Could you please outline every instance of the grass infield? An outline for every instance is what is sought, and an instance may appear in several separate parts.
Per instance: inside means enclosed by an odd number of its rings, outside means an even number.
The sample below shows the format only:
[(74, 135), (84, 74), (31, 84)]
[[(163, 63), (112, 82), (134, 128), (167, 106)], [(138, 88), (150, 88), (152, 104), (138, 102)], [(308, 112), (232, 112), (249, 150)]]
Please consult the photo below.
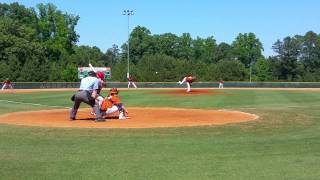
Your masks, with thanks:
[[(261, 90), (249, 89), (241, 90), (223, 89), (224, 94), (188, 96), (176, 96), (168, 94), (155, 94), (150, 92), (165, 90), (137, 90), (133, 91), (121, 90), (120, 95), (124, 103), (129, 107), (169, 107), (237, 110), (255, 114), (261, 117), (257, 121), (219, 126), (214, 126), (179, 128), (141, 129), (92, 129), (46, 128), (9, 125), (0, 124), (0, 179), (140, 179), (267, 179), (320, 179), (320, 113), (319, 109), (320, 91), (301, 91)], [(47, 92), (11, 94), (0, 94), (0, 114), (18, 111), (30, 111), (62, 107), (71, 107), (72, 103), (70, 99), (73, 92), (67, 91), (63, 92)], [(5, 101), (24, 102), (19, 104)], [(40, 104), (45, 106), (31, 105)]]

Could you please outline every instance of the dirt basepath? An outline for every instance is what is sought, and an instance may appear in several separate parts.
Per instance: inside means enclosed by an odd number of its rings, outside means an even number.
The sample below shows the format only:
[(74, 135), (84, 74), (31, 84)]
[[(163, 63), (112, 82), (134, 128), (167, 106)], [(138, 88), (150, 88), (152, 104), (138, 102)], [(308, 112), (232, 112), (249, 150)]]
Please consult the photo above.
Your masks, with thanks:
[(130, 118), (125, 120), (121, 120), (117, 119), (117, 114), (106, 117), (107, 122), (94, 122), (94, 117), (90, 113), (90, 109), (81, 109), (78, 113), (76, 121), (69, 121), (69, 110), (65, 109), (28, 112), (19, 112), (2, 115), (0, 117), (0, 123), (29, 126), (52, 127), (84, 128), (148, 128), (171, 127), (203, 126), (206, 125), (221, 125), (231, 123), (237, 123), (255, 120), (258, 116), (251, 114), (236, 111), (214, 110), (186, 109), (170, 108), (129, 108)]

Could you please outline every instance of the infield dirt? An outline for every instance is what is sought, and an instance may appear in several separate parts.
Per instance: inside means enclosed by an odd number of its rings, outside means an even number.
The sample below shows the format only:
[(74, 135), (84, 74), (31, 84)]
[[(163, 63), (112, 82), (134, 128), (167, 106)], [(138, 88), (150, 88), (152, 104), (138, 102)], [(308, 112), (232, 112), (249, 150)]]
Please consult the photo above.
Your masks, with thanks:
[(46, 110), (30, 112), (18, 112), (6, 114), (0, 116), (0, 123), (29, 126), (52, 127), (86, 128), (148, 128), (171, 127), (184, 127), (193, 126), (216, 125), (220, 125), (232, 123), (238, 123), (255, 120), (258, 116), (251, 114), (236, 111), (218, 110), (185, 109), (173, 108), (129, 108), (129, 119), (123, 120), (119, 120), (117, 114), (105, 117), (107, 122), (94, 122), (94, 116), (90, 115), (90, 109), (83, 109), (79, 110), (76, 121), (69, 121), (69, 110), (67, 109)]

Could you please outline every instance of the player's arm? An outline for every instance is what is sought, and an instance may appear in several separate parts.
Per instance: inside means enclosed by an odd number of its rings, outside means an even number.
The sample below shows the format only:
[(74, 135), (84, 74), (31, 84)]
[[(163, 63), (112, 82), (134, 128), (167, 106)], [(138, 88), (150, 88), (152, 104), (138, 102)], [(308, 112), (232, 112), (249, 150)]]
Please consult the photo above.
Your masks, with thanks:
[(128, 114), (129, 113), (127, 109), (126, 109), (124, 105), (122, 107), (126, 114)]
[(94, 89), (91, 95), (92, 97), (92, 98), (96, 99), (98, 96), (97, 90), (99, 89), (99, 81), (96, 77), (93, 88)]
[(93, 99), (96, 99), (98, 96), (96, 88), (95, 91), (94, 89), (91, 95)]

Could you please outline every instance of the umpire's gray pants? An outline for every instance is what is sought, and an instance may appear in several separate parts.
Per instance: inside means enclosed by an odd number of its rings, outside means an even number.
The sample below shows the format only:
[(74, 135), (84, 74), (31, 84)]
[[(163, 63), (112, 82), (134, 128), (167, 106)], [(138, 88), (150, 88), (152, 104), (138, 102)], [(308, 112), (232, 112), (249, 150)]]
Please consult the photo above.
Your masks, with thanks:
[(76, 118), (76, 115), (81, 103), (83, 102), (91, 106), (93, 109), (96, 115), (96, 118), (102, 118), (98, 103), (96, 103), (96, 101), (90, 97), (92, 95), (88, 91), (82, 90), (76, 92), (74, 101), (74, 105), (70, 112), (70, 117), (71, 119)]

